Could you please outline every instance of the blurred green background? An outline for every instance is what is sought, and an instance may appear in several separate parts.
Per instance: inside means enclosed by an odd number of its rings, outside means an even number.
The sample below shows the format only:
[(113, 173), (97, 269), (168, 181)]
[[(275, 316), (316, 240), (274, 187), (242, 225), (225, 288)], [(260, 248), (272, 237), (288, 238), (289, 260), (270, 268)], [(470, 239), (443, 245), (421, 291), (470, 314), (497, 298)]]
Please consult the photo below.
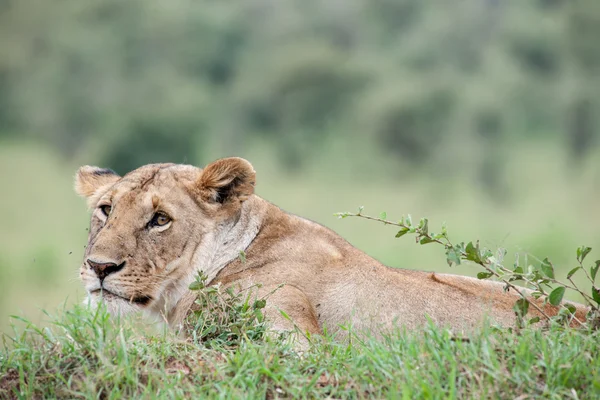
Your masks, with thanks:
[(169, 161), (203, 165), (219, 157), (234, 155), (249, 158), (257, 170), (257, 193), (287, 210), (330, 226), (355, 245), (389, 265), (473, 275), (478, 270), (470, 265), (447, 269), (442, 248), (416, 246), (410, 239), (394, 240), (394, 230), (368, 221), (335, 219), (333, 212), (354, 210), (363, 204), (367, 213), (386, 211), (391, 219), (406, 214), (430, 217), (432, 229), (446, 220), (453, 241), (480, 239), (486, 247), (507, 247), (511, 265), (517, 253), (531, 261), (548, 256), (565, 271), (575, 266), (575, 248), (582, 243), (594, 247), (600, 239), (597, 199), (600, 194), (600, 155), (598, 144), (600, 89), (600, 3), (596, 0), (357, 0), (226, 0), (105, 0), (96, 2), (31, 0), (1, 0), (0, 5), (0, 305), (0, 331), (7, 329), (10, 314), (23, 315), (37, 322), (44, 317), (41, 311), (84, 299), (77, 272), (87, 238), (88, 214), (84, 203), (72, 190), (73, 175), (80, 164), (95, 164), (124, 173), (145, 163)]

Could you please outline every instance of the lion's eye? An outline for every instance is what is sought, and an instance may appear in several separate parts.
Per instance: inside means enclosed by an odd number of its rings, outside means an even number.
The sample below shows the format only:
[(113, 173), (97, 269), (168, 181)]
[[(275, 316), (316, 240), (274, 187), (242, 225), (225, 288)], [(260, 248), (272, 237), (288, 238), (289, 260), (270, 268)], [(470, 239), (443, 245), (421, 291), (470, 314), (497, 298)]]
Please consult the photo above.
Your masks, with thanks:
[(151, 226), (164, 226), (168, 224), (171, 220), (171, 218), (167, 215), (161, 212), (157, 212), (153, 217), (150, 223)]
[(102, 212), (105, 216), (108, 216), (110, 213), (112, 209), (113, 208), (109, 205), (102, 205), (104, 206), (100, 206), (100, 208)]

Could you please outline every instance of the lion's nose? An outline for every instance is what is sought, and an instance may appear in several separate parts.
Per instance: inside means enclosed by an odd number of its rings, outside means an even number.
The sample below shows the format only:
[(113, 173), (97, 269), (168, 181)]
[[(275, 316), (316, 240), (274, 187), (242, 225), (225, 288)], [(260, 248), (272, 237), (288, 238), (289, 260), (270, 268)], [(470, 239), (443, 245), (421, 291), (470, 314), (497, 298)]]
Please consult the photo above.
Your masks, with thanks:
[(101, 282), (109, 275), (113, 273), (117, 272), (123, 268), (125, 264), (125, 262), (118, 265), (114, 263), (101, 263), (90, 260), (92, 259), (87, 259), (86, 262), (96, 274)]

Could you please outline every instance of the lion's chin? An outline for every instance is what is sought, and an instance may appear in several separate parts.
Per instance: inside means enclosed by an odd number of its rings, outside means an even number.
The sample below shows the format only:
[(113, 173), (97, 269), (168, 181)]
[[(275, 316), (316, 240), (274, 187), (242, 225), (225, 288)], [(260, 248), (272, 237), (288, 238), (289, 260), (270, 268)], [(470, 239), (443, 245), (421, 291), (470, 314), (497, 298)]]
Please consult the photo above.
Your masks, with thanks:
[(115, 316), (124, 316), (144, 310), (143, 306), (107, 291), (102, 292), (98, 290), (88, 293), (88, 298), (83, 302), (93, 308), (97, 308), (101, 305), (104, 306), (109, 314)]

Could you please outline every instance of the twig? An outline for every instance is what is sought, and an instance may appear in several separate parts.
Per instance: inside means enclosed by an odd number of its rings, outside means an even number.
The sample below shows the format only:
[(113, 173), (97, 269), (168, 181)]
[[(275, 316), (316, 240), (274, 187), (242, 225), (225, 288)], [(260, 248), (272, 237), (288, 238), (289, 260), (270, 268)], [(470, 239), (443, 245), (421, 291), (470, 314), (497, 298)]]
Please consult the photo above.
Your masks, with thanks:
[[(426, 238), (432, 242), (438, 243), (445, 246), (446, 249), (450, 248), (454, 248), (447, 235), (443, 234), (443, 238), (447, 240), (447, 244), (438, 239), (434, 238), (428, 233), (423, 232), (419, 227), (408, 226), (408, 225), (391, 221), (385, 219), (364, 215), (360, 213), (344, 213), (338, 214), (341, 218), (348, 217), (357, 217), (375, 221), (409, 230), (414, 228), (414, 231), (417, 235), (417, 239), (422, 238)], [(497, 272), (490, 268), (486, 263), (474, 261), (477, 264), (483, 267), (488, 272), (495, 276), (508, 287), (512, 289), (539, 312), (542, 316), (548, 320), (552, 318), (544, 312), (536, 303), (527, 298), (525, 294), (514, 285), (505, 279)], [(468, 256), (464, 251), (460, 251), (462, 259)]]

